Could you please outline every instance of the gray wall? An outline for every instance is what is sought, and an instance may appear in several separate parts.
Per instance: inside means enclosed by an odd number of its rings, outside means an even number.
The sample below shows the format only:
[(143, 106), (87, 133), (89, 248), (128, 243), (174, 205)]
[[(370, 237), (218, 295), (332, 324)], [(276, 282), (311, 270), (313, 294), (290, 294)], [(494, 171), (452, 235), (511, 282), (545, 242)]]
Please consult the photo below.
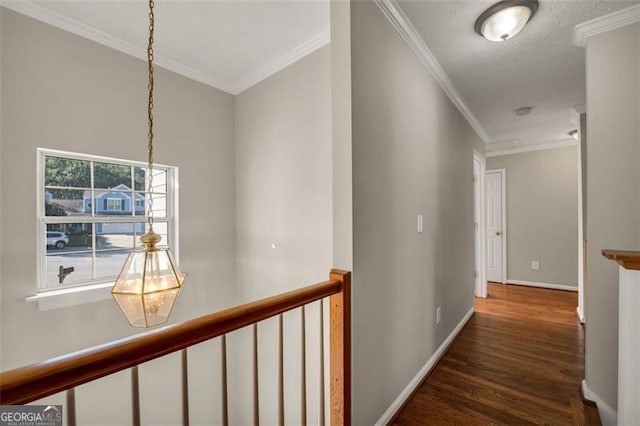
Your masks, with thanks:
[(603, 248), (640, 250), (640, 127), (640, 22), (588, 38), (586, 50), (587, 102), (587, 169), (587, 238), (588, 244), (586, 320), (586, 379), (588, 387), (615, 410), (617, 405), (618, 289), (618, 266), (600, 255)]
[[(358, 425), (373, 425), (415, 376), (473, 305), (474, 280), (473, 197), (473, 146), (482, 147), (482, 142), (428, 72), (373, 2), (351, 2), (351, 43), (353, 121), (354, 249), (353, 326), (353, 424)], [(416, 233), (416, 216), (419, 212), (424, 215), (424, 234)], [(442, 306), (442, 323), (435, 325), (435, 308)]]
[[(121, 53), (7, 10), (2, 10), (2, 188), (2, 199), (11, 201), (2, 204), (2, 370), (135, 333), (111, 299), (52, 311), (39, 311), (36, 303), (25, 303), (24, 297), (36, 294), (36, 147), (41, 147), (144, 161), (146, 157), (146, 63)], [(180, 167), (180, 241), (181, 267), (189, 275), (172, 319), (176, 321), (227, 306), (232, 300), (235, 276), (234, 101), (233, 96), (157, 68), (155, 105), (156, 161)]]
[(330, 5), (331, 49), (331, 94), (332, 146), (332, 214), (333, 235), (332, 252), (333, 266), (347, 270), (353, 270), (353, 201), (352, 152), (352, 104), (351, 89), (352, 85), (351, 64), (351, 20), (350, 1), (338, 2), (332, 1)]
[(328, 275), (331, 264), (331, 138), (330, 47), (326, 46), (239, 94), (236, 99), (236, 137), (237, 283), (238, 293), (241, 298), (259, 298), (283, 292)]
[[(577, 288), (578, 282), (578, 208), (577, 153), (576, 147), (562, 148), (487, 158), (487, 170), (503, 168), (507, 168), (507, 272), (509, 280), (516, 280), (573, 286)], [(531, 270), (532, 260), (540, 261), (540, 270)]]
[[(236, 132), (237, 288), (239, 301), (262, 298), (327, 279), (332, 263), (331, 73), (330, 48), (325, 46), (238, 95), (236, 99)], [(265, 342), (260, 354), (260, 381), (261, 421), (267, 424), (277, 424), (277, 393), (273, 391), (277, 382), (277, 347), (266, 342), (277, 342), (277, 327), (273, 321), (260, 324), (260, 338)], [(286, 424), (297, 424), (300, 418), (300, 379), (299, 374), (300, 312), (285, 315), (286, 373), (285, 377), (286, 405), (285, 420)], [(319, 370), (318, 347), (319, 313), (318, 306), (307, 306), (308, 345), (308, 418), (313, 424), (318, 417), (317, 395)], [(251, 342), (244, 336), (233, 336), (238, 349), (237, 363), (232, 360), (234, 375), (232, 385), (240, 401), (246, 401), (246, 391), (252, 389), (252, 378), (246, 374), (250, 359), (243, 359), (243, 347), (250, 348)], [(246, 404), (231, 411), (231, 424), (248, 424), (253, 421)]]

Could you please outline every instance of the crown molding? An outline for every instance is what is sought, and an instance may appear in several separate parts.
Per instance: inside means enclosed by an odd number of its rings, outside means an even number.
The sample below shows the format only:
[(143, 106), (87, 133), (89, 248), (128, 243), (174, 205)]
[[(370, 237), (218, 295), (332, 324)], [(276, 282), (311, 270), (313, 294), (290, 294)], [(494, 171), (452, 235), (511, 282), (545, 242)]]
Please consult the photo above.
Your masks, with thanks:
[(410, 48), (416, 55), (425, 68), (429, 71), (436, 81), (483, 141), (487, 144), (491, 141), (485, 131), (449, 78), (437, 60), (406, 15), (398, 5), (396, 0), (374, 0), (376, 4)]
[(582, 23), (575, 26), (573, 37), (573, 43), (580, 47), (586, 47), (587, 38), (592, 36), (640, 21), (640, 4), (638, 4)]
[(314, 35), (298, 44), (282, 55), (271, 60), (254, 70), (238, 79), (232, 87), (232, 94), (237, 94), (243, 91), (274, 74), (320, 48), (324, 46), (330, 42), (330, 28), (327, 26)]
[[(212, 76), (164, 56), (155, 54), (154, 61), (156, 65), (188, 78), (231, 94), (236, 95), (256, 83), (266, 78), (328, 43), (330, 39), (330, 33), (329, 28), (324, 28), (318, 33), (295, 46), (291, 50), (261, 66), (256, 70), (232, 82), (224, 81), (217, 79)], [(0, 0), (1, 6), (66, 31), (142, 60), (147, 60), (146, 47), (139, 46), (46, 8), (30, 0)]]
[(486, 157), (488, 158), (508, 155), (525, 153), (539, 151), (563, 148), (577, 146), (577, 141), (573, 139), (569, 139), (561, 141), (541, 144), (531, 145), (527, 145), (516, 148), (505, 149), (494, 151), (486, 151)]
[[(97, 29), (81, 22), (50, 10), (31, 1), (12, 1), (2, 0), (0, 5), (14, 11), (66, 31), (142, 60), (147, 60), (146, 49)], [(155, 54), (153, 59), (156, 65), (191, 79), (226, 92), (230, 92), (232, 86), (199, 71), (164, 56)]]

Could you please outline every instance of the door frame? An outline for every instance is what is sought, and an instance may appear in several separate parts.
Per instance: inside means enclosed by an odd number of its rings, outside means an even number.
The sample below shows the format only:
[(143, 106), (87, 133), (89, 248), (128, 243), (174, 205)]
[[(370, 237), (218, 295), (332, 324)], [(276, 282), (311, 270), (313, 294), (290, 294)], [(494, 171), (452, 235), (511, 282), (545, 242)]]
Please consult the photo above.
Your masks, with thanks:
[[(501, 208), (502, 212), (502, 235), (503, 239), (502, 244), (502, 284), (507, 284), (508, 280), (507, 261), (507, 241), (508, 237), (507, 220), (507, 168), (499, 168), (497, 169), (486, 170), (486, 173), (497, 173), (501, 175), (502, 199), (502, 204)], [(486, 222), (485, 227), (486, 229)]]
[[(485, 199), (486, 191), (485, 185), (486, 167), (486, 158), (474, 149), (473, 154), (474, 165), (473, 170), (474, 177), (473, 180), (474, 184), (473, 188), (474, 200), (474, 224), (473, 228), (474, 248), (475, 257), (474, 260), (474, 293), (476, 297), (487, 298), (486, 261), (486, 221), (485, 217), (486, 211)], [(476, 222), (478, 225), (479, 236), (480, 240), (479, 244), (480, 250), (475, 250), (479, 243), (476, 240)], [(475, 174), (475, 165), (477, 162), (479, 166), (479, 171), (477, 177)], [(476, 219), (476, 208), (480, 216)], [(476, 185), (478, 189), (476, 192)]]
[(584, 204), (583, 193), (585, 182), (585, 176), (582, 163), (583, 149), (582, 139), (583, 135), (583, 124), (581, 118), (577, 117), (578, 126), (577, 157), (578, 191), (578, 305), (576, 309), (580, 322), (584, 324), (586, 320), (586, 308), (585, 304), (586, 292), (585, 284), (586, 285), (586, 243), (584, 232), (584, 211), (586, 207)]

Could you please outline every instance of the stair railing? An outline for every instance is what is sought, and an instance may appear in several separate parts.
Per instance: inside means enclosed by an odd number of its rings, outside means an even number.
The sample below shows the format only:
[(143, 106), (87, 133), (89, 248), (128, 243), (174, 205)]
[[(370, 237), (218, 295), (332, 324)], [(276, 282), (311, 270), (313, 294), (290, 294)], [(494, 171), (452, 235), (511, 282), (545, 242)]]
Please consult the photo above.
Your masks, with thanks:
[[(221, 336), (223, 354), (221, 362), (226, 363), (226, 334), (252, 325), (254, 334), (254, 379), (257, 384), (257, 323), (273, 317), (279, 317), (280, 331), (280, 366), (282, 367), (283, 342), (282, 335), (282, 313), (319, 301), (329, 297), (329, 363), (330, 425), (350, 425), (351, 360), (350, 309), (350, 272), (333, 269), (327, 281), (189, 320), (29, 365), (0, 373), (0, 405), (26, 404), (62, 392), (66, 392), (67, 424), (76, 425), (75, 400), (75, 387), (127, 369), (131, 369), (132, 407), (132, 425), (140, 425), (140, 407), (138, 365), (178, 351), (182, 351), (182, 416), (184, 425), (189, 425), (187, 347)], [(279, 370), (279, 423), (283, 423), (284, 394), (282, 390), (283, 367)], [(228, 403), (226, 379), (223, 379), (223, 424), (228, 424)], [(255, 423), (259, 423), (257, 393), (254, 391), (253, 406)], [(324, 391), (320, 391), (320, 415), (324, 424)], [(321, 342), (324, 341), (323, 308), (321, 314), (320, 328)], [(301, 412), (306, 414), (306, 398), (302, 398)], [(326, 386), (323, 373), (321, 389)], [(226, 377), (226, 364), (223, 368)]]

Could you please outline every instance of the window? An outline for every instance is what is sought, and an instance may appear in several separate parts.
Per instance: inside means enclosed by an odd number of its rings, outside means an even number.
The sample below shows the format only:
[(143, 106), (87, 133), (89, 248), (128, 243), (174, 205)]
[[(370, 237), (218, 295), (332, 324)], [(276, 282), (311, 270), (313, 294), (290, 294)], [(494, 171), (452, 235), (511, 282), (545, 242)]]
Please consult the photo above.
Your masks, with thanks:
[(108, 198), (106, 199), (107, 211), (119, 211), (123, 210), (123, 200), (116, 198)]
[(177, 253), (175, 215), (177, 208), (177, 198), (175, 192), (177, 181), (177, 167), (154, 165), (153, 174), (153, 195), (147, 192), (149, 173), (145, 163), (49, 150), (38, 149), (38, 214), (41, 228), (38, 233), (39, 261), (38, 274), (39, 290), (43, 291), (113, 282), (120, 271), (128, 254), (134, 247), (140, 245), (139, 237), (147, 231), (148, 212), (144, 206), (150, 206), (153, 210), (155, 231), (163, 237), (162, 244), (168, 245)]

